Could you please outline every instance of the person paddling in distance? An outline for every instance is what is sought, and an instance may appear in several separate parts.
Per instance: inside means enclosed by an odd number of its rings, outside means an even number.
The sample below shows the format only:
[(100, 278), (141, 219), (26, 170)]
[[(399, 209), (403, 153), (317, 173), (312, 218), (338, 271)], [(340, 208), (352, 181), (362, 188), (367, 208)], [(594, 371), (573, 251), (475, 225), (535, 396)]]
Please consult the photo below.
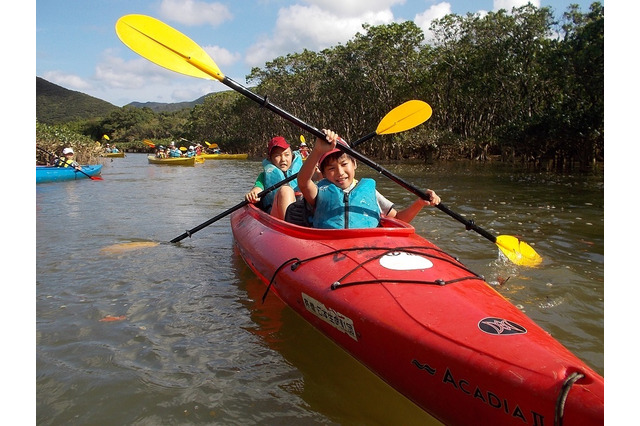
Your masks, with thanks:
[(72, 167), (78, 170), (82, 170), (81, 166), (74, 160), (74, 153), (73, 148), (67, 147), (62, 150), (63, 157), (56, 157), (54, 161), (54, 166), (59, 167)]
[(262, 161), (263, 170), (257, 178), (252, 188), (245, 196), (245, 200), (254, 204), (260, 202), (263, 210), (280, 219), (284, 219), (287, 207), (296, 200), (296, 191), (298, 191), (297, 179), (292, 180), (286, 184), (267, 194), (261, 199), (257, 198), (259, 193), (292, 175), (298, 173), (303, 163), (302, 158), (298, 151), (294, 152), (283, 136), (276, 136), (269, 141), (268, 146), (267, 158)]
[[(414, 219), (424, 206), (434, 206), (440, 203), (440, 198), (433, 190), (426, 190), (429, 200), (418, 199), (405, 209), (396, 211), (393, 204), (378, 192), (375, 187), (376, 181), (370, 178), (356, 179), (355, 174), (357, 163), (355, 159), (336, 147), (339, 137), (335, 132), (323, 129), (328, 141), (318, 138), (310, 155), (304, 163), (298, 175), (298, 185), (306, 201), (313, 209), (312, 227), (316, 228), (331, 229), (356, 228), (368, 228), (377, 227), (381, 216), (396, 218), (407, 223)], [(316, 164), (324, 178), (316, 184), (313, 180)]]

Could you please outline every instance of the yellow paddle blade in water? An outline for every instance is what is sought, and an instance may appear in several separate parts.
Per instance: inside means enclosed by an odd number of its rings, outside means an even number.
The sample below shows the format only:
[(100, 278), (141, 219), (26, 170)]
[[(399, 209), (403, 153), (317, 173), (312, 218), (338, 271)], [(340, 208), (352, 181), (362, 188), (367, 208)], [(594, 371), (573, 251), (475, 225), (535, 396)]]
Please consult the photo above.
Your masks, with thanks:
[(143, 15), (132, 14), (121, 17), (116, 24), (116, 33), (124, 44), (143, 57), (167, 69), (187, 75), (205, 79), (215, 79), (222, 81), (225, 77), (211, 57), (195, 42), (183, 34), (157, 19)]
[(430, 118), (432, 114), (432, 108), (426, 102), (418, 100), (410, 100), (398, 106), (388, 113), (379, 124), (376, 130), (377, 135), (396, 133), (411, 129), (421, 124)]
[(501, 252), (511, 261), (515, 264), (530, 267), (539, 265), (542, 261), (542, 257), (538, 255), (536, 251), (531, 246), (515, 237), (508, 235), (501, 235), (496, 238), (496, 243)]
[(126, 243), (115, 244), (105, 247), (101, 251), (102, 253), (111, 254), (119, 254), (134, 250), (153, 247), (154, 247), (160, 244), (157, 242), (130, 242)]

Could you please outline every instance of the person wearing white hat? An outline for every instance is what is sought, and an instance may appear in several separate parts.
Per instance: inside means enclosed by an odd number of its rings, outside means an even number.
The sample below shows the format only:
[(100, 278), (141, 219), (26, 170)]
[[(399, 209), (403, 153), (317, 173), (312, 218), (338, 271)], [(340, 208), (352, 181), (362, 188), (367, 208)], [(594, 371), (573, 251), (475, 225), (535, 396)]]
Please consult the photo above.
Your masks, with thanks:
[(299, 151), (301, 155), (303, 160), (306, 160), (310, 153), (310, 151), (306, 143), (307, 142), (301, 142), (300, 146)]
[(82, 169), (78, 163), (74, 159), (74, 153), (73, 148), (67, 147), (62, 150), (63, 157), (57, 157), (54, 163), (55, 167), (74, 167), (77, 171)]
[(187, 157), (194, 157), (196, 154), (194, 146), (189, 146), (187, 151), (185, 155)]

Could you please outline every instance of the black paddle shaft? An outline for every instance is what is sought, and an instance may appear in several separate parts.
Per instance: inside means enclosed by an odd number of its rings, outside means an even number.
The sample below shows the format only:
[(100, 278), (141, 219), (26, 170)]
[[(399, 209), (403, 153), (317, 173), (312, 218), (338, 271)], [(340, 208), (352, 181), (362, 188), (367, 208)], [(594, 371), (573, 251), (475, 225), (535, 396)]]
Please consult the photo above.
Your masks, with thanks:
[[(249, 203), (249, 202), (245, 200), (203, 223), (191, 229), (184, 232), (184, 233), (170, 241), (172, 243), (176, 243), (188, 237), (191, 237), (192, 234), (206, 227), (222, 218), (243, 207)], [(269, 193), (283, 185), (293, 180), (297, 177), (298, 173), (296, 173), (283, 180), (265, 189), (258, 194), (258, 198), (262, 198)], [(372, 138), (378, 134), (375, 131), (354, 142), (352, 146), (356, 146)]]

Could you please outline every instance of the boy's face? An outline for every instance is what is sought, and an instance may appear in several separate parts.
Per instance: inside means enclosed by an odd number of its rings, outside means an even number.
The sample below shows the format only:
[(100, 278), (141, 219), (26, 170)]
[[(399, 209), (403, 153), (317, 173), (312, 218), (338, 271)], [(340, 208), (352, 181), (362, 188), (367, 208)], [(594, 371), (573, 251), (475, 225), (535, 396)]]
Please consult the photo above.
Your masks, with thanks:
[(337, 186), (342, 189), (347, 189), (352, 184), (355, 177), (355, 171), (357, 167), (355, 160), (352, 160), (346, 153), (335, 159), (327, 159), (322, 172), (324, 177)]
[(290, 148), (284, 149), (280, 147), (275, 147), (271, 150), (270, 161), (282, 171), (285, 172), (290, 168), (292, 161), (292, 152)]

